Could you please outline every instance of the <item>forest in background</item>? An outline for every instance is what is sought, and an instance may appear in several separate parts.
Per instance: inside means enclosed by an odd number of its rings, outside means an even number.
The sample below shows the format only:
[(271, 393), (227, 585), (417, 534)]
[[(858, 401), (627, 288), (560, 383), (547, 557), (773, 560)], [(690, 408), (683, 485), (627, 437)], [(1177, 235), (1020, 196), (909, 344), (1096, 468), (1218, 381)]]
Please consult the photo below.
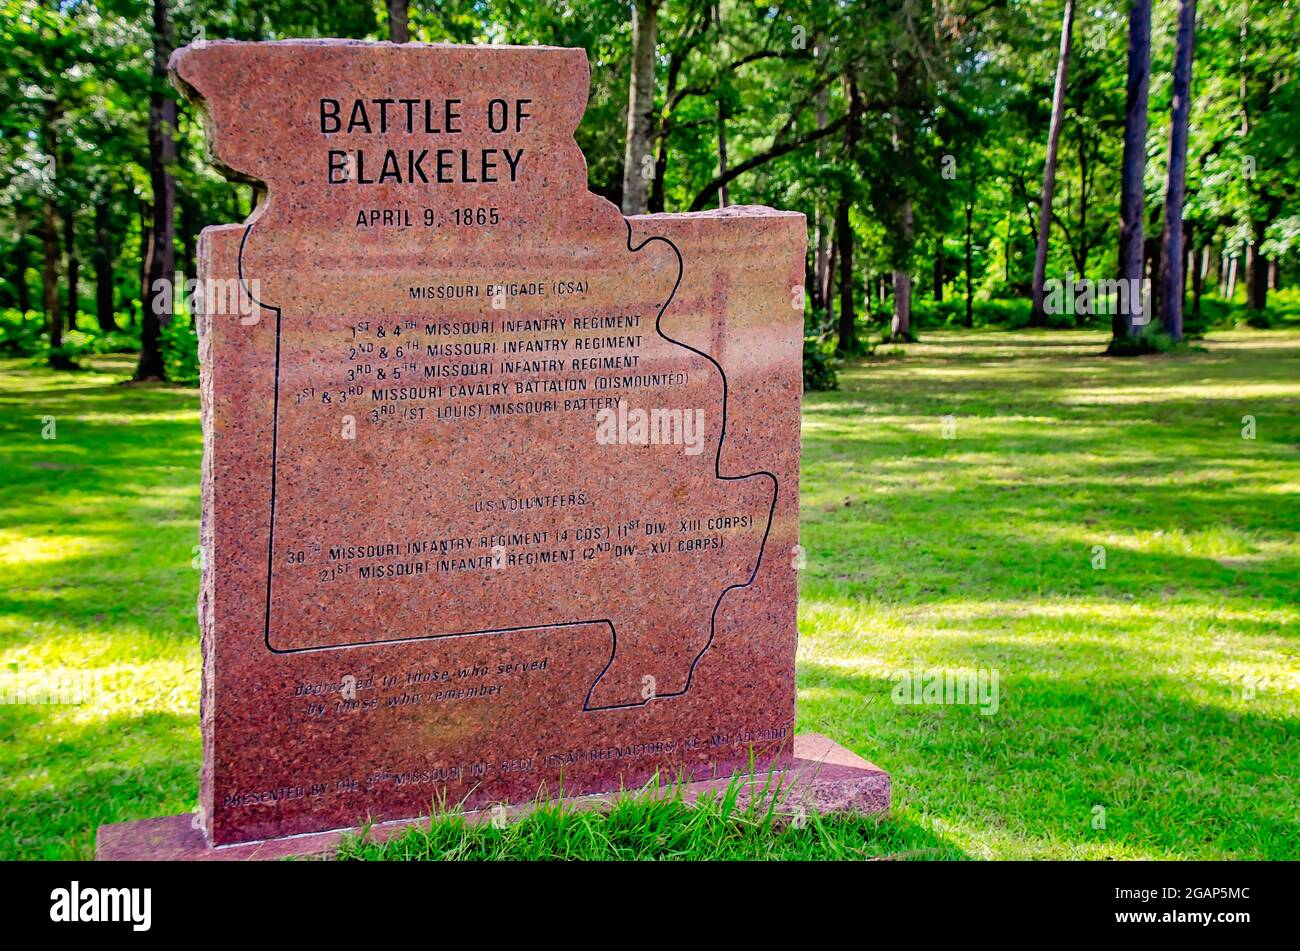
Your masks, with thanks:
[[(86, 352), (141, 352), (136, 378), (193, 382), (198, 369), (193, 324), (169, 286), (174, 275), (194, 276), (198, 232), (206, 225), (243, 220), (260, 198), (253, 187), (226, 182), (205, 160), (201, 115), (171, 87), (164, 68), (171, 49), (191, 42), (328, 36), (430, 42), (542, 44), (585, 48), (593, 68), (590, 101), (577, 137), (588, 161), (591, 188), (632, 214), (758, 204), (801, 211), (808, 217), (805, 374), (810, 387), (833, 386), (833, 361), (930, 326), (1094, 326), (1111, 328), (1114, 354), (1166, 350), (1214, 325), (1239, 321), (1261, 327), (1300, 316), (1300, 299), (1289, 291), (1300, 254), (1300, 142), (1296, 134), (1300, 27), (1295, 0), (1047, 0), (856, 0), (762, 3), (693, 0), (565, 1), (159, 0), (149, 2), (0, 0), (0, 192), (0, 350), (71, 369)], [(1137, 280), (1148, 288), (1149, 304), (1115, 305), (1115, 284)]]

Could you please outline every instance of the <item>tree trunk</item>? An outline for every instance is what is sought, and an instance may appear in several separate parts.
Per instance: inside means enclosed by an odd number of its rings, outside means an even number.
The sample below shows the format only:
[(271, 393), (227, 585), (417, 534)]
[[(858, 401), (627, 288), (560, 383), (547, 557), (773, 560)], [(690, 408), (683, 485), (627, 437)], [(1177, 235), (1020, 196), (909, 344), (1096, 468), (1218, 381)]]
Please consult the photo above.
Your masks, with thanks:
[[(910, 341), (911, 283), (910, 272), (904, 268), (893, 269), (893, 311), (891, 323), (891, 338)], [(900, 228), (905, 248), (910, 248), (913, 230), (913, 212), (911, 199), (907, 199), (904, 204), (901, 216)]]
[(1161, 277), (1161, 238), (1157, 236), (1149, 236), (1144, 239), (1144, 255), (1148, 286), (1150, 290), (1149, 313), (1153, 316), (1161, 312), (1160, 303), (1163, 292)]
[(62, 259), (62, 250), (59, 240), (59, 218), (57, 202), (60, 194), (59, 181), (59, 145), (58, 124), (62, 116), (57, 101), (52, 97), (46, 100), (44, 108), (43, 143), (51, 172), (42, 210), (42, 298), (49, 336), (50, 353), (49, 358), (50, 365), (60, 369), (71, 364), (59, 351), (62, 346), (63, 325), (59, 293)]
[(77, 255), (75, 238), (76, 234), (76, 225), (75, 212), (70, 208), (66, 208), (63, 215), (64, 237), (64, 250), (67, 263), (67, 325), (69, 330), (75, 330), (79, 308), (80, 280), (80, 261)]
[[(973, 229), (974, 195), (970, 194), (966, 203), (965, 216), (965, 326), (969, 328), (973, 326)], [(972, 183), (972, 193), (974, 188)]]
[(943, 303), (943, 298), (945, 277), (944, 270), (944, 253), (942, 237), (936, 237), (934, 246), (932, 283), (933, 287), (933, 297), (936, 303)]
[(1201, 313), (1201, 300), (1203, 295), (1208, 259), (1208, 244), (1197, 250), (1193, 250), (1192, 287), (1193, 300), (1192, 307), (1193, 316), (1199, 320)]
[(1032, 289), (1034, 321), (1041, 324), (1045, 316), (1043, 304), (1051, 216), (1059, 142), (1062, 127), (1074, 14), (1074, 0), (1066, 0), (1063, 16), (1048, 143), (1040, 205)]
[(31, 310), (31, 299), (30, 290), (27, 280), (27, 272), (30, 266), (30, 249), (27, 239), (28, 220), (25, 213), (18, 220), (18, 239), (13, 253), (14, 269), (14, 282), (16, 290), (16, 301), (21, 319), (25, 320), (27, 312)]
[(1004, 283), (1009, 289), (1011, 282), (1011, 274), (1013, 231), (1014, 203), (1014, 195), (1012, 207), (1008, 210), (1006, 236), (1004, 247)]
[(648, 201), (648, 211), (652, 213), (662, 213), (665, 209), (665, 177), (667, 169), (669, 145), (669, 133), (671, 125), (671, 115), (664, 120), (660, 128), (656, 148), (656, 156), (654, 166), (654, 177), (651, 184)]
[(138, 298), (132, 301), (128, 317), (130, 323), (133, 327), (137, 322), (137, 314), (141, 309), (146, 296), (150, 263), (153, 249), (152, 236), (152, 208), (150, 204), (142, 200), (138, 202), (140, 235), (139, 257), (140, 265), (138, 276), (140, 291)]
[(827, 272), (823, 292), (827, 314), (828, 323), (832, 320), (833, 314), (835, 267), (838, 260), (838, 249), (833, 237), (829, 244), (827, 256)]
[(1259, 311), (1266, 309), (1269, 284), (1269, 260), (1261, 251), (1268, 223), (1261, 220), (1252, 221), (1253, 251), (1251, 256), (1247, 287), (1247, 309)]
[(1141, 288), (1144, 269), (1144, 180), (1146, 164), (1145, 146), (1147, 133), (1151, 48), (1151, 0), (1132, 0), (1129, 16), (1128, 51), (1128, 75), (1126, 91), (1126, 112), (1122, 164), (1118, 261), (1118, 276), (1129, 288), (1127, 295), (1128, 307), (1117, 306), (1112, 316), (1112, 334), (1115, 341), (1132, 336), (1135, 327), (1146, 323), (1150, 316), (1144, 315)]
[(1166, 218), (1161, 255), (1164, 287), (1162, 318), (1165, 332), (1176, 342), (1183, 339), (1183, 238), (1182, 215), (1185, 192), (1186, 161), (1195, 25), (1195, 0), (1180, 0), (1173, 79), (1173, 98), (1165, 214)]
[(717, 103), (717, 126), (718, 160), (719, 176), (724, 179), (719, 189), (719, 208), (725, 208), (729, 206), (729, 183), (725, 178), (728, 169), (727, 156), (727, 141), (726, 120), (723, 101), (720, 97)]
[(893, 309), (891, 323), (891, 338), (895, 340), (911, 340), (910, 316), (911, 276), (907, 270), (893, 270), (892, 275), (893, 301)]
[(848, 197), (842, 194), (837, 205), (836, 222), (836, 245), (839, 255), (839, 335), (838, 350), (853, 355), (858, 349), (856, 330), (856, 316), (854, 308), (854, 288), (852, 272), (853, 240), (849, 216), (850, 204)]
[[(850, 218), (851, 194), (849, 182), (842, 181), (836, 215), (836, 244), (839, 255), (839, 291), (840, 303), (839, 326), (839, 350), (848, 353), (856, 353), (860, 350), (856, 332), (856, 318), (854, 298), (853, 260), (854, 242)], [(859, 120), (861, 105), (855, 81), (846, 77), (845, 84), (848, 102), (847, 120), (844, 129), (844, 153), (851, 160), (856, 159), (860, 129)]]
[(387, 0), (387, 6), (390, 41), (396, 43), (405, 43), (409, 41), (408, 15), (409, 0)]
[[(818, 203), (814, 210), (814, 224), (816, 251), (814, 272), (816, 287), (814, 293), (816, 304), (829, 312), (831, 305), (830, 294), (830, 238), (824, 208)], [(829, 95), (828, 90), (824, 85), (817, 94), (815, 115), (818, 130), (824, 128), (827, 122), (828, 101)], [(819, 60), (824, 60), (827, 53), (824, 41), (818, 44), (816, 53)], [(823, 156), (823, 143), (820, 139), (816, 146), (816, 155), (819, 163)]]
[(1078, 208), (1078, 243), (1077, 252), (1073, 247), (1070, 252), (1076, 263), (1079, 276), (1084, 279), (1088, 272), (1088, 252), (1090, 247), (1087, 236), (1088, 207), (1089, 203), (1088, 187), (1089, 175), (1089, 162), (1087, 152), (1087, 137), (1082, 123), (1077, 123), (1077, 151), (1080, 181)]
[(153, 196), (153, 219), (151, 248), (146, 287), (142, 289), (141, 353), (135, 376), (137, 380), (164, 379), (165, 369), (161, 349), (161, 329), (172, 314), (160, 295), (174, 303), (174, 295), (167, 292), (166, 283), (174, 279), (174, 221), (175, 181), (171, 171), (175, 162), (176, 100), (165, 93), (166, 69), (172, 48), (172, 33), (166, 0), (153, 0), (154, 56), (149, 118), (150, 174)]
[(95, 204), (94, 226), (95, 242), (94, 261), (96, 276), (96, 312), (99, 329), (105, 332), (117, 331), (114, 311), (115, 303), (115, 275), (116, 257), (111, 222), (110, 195), (104, 194), (99, 197)]
[(59, 241), (59, 226), (57, 210), (52, 196), (46, 198), (43, 213), (43, 257), (42, 280), (43, 304), (49, 333), (50, 363), (55, 367), (66, 365), (66, 359), (56, 352), (62, 347), (63, 326), (59, 290), (62, 251)]
[(830, 304), (825, 297), (826, 270), (829, 264), (828, 256), (829, 248), (828, 231), (821, 206), (817, 204), (813, 212), (814, 228), (814, 249), (811, 296), (815, 308), (824, 309)]
[(657, 19), (659, 0), (636, 0), (633, 11), (632, 34), (633, 55), (629, 90), (623, 178), (622, 210), (625, 215), (644, 214), (647, 209), (647, 177), (643, 172), (643, 162), (652, 155), (650, 151), (654, 122), (655, 58), (657, 42)]

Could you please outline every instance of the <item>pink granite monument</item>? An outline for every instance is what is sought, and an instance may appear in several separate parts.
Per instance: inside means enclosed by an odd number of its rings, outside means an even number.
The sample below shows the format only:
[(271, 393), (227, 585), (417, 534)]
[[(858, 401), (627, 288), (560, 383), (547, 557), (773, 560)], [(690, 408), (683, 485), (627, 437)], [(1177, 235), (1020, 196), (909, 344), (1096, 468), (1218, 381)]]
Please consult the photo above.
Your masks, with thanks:
[(587, 99), (588, 67), (582, 50), (315, 41), (209, 43), (178, 50), (171, 65), (180, 88), (205, 106), (213, 160), (230, 175), (265, 187), (250, 220), (202, 232), (199, 290), (204, 441), (201, 592), (203, 761), (198, 815), (104, 827), (100, 857), (286, 855), (331, 843), (331, 829), (410, 820), (456, 805), (470, 811), (635, 788), (653, 777), (710, 785), (748, 768), (789, 772), (821, 807), (886, 808), (888, 777), (824, 740), (794, 741), (796, 584), (805, 222), (802, 215), (755, 207), (629, 218), (587, 188), (585, 161), (573, 138)]

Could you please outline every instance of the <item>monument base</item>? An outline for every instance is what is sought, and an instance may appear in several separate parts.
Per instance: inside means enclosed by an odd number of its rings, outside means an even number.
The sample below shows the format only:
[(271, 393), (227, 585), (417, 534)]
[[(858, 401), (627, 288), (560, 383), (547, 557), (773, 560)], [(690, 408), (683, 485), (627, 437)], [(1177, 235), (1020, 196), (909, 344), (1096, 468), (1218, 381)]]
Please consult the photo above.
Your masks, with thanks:
[[(100, 826), (96, 838), (96, 861), (155, 860), (258, 860), (327, 855), (334, 852), (344, 835), (358, 830), (343, 829), (216, 847), (209, 846), (201, 832), (193, 827), (191, 814)], [(889, 774), (821, 734), (809, 733), (795, 737), (793, 766), (778, 773), (772, 786), (780, 785), (781, 813), (790, 814), (802, 809), (812, 812), (853, 812), (868, 814), (888, 811), (892, 799)], [(427, 816), (372, 825), (368, 833), (370, 840), (383, 841), (429, 821)], [(680, 787), (683, 800), (693, 802), (708, 792), (719, 794), (728, 787), (728, 778), (694, 782)], [(615, 792), (561, 800), (567, 808), (603, 809), (622, 794)], [(740, 793), (741, 805), (770, 785), (766, 773), (750, 779)], [(525, 804), (508, 808), (510, 817), (520, 817), (533, 809), (537, 804)], [(487, 810), (467, 813), (469, 821), (487, 821), (492, 815)], [(666, 787), (659, 794), (667, 796), (676, 791)]]

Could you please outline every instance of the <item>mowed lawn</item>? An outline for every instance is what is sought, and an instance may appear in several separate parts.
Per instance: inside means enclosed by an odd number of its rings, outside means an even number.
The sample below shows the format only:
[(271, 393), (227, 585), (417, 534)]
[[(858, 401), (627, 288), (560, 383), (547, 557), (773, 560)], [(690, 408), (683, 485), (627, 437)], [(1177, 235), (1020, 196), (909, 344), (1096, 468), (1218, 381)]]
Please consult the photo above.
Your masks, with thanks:
[[(610, 820), (546, 815), (507, 830), (446, 828), (381, 852), (399, 856), (783, 856), (1277, 858), (1300, 854), (1300, 332), (1250, 331), (1212, 334), (1201, 353), (1120, 361), (1098, 358), (1105, 336), (1085, 332), (925, 333), (925, 342), (845, 367), (841, 390), (805, 399), (799, 727), (831, 735), (894, 774), (896, 810), (887, 821), (767, 822), (666, 808), (626, 808)], [(196, 532), (201, 448), (196, 390), (116, 385), (132, 368), (127, 358), (101, 358), (88, 373), (55, 375), (26, 361), (0, 360), (0, 671), (11, 683), (40, 670), (96, 670), (103, 680), (92, 705), (0, 705), (0, 857), (89, 857), (99, 823), (192, 810), (199, 762)], [(914, 669), (998, 673), (998, 710), (986, 716), (977, 705), (894, 704), (895, 675)], [(1255, 439), (1242, 439), (1243, 416), (1254, 417)]]

